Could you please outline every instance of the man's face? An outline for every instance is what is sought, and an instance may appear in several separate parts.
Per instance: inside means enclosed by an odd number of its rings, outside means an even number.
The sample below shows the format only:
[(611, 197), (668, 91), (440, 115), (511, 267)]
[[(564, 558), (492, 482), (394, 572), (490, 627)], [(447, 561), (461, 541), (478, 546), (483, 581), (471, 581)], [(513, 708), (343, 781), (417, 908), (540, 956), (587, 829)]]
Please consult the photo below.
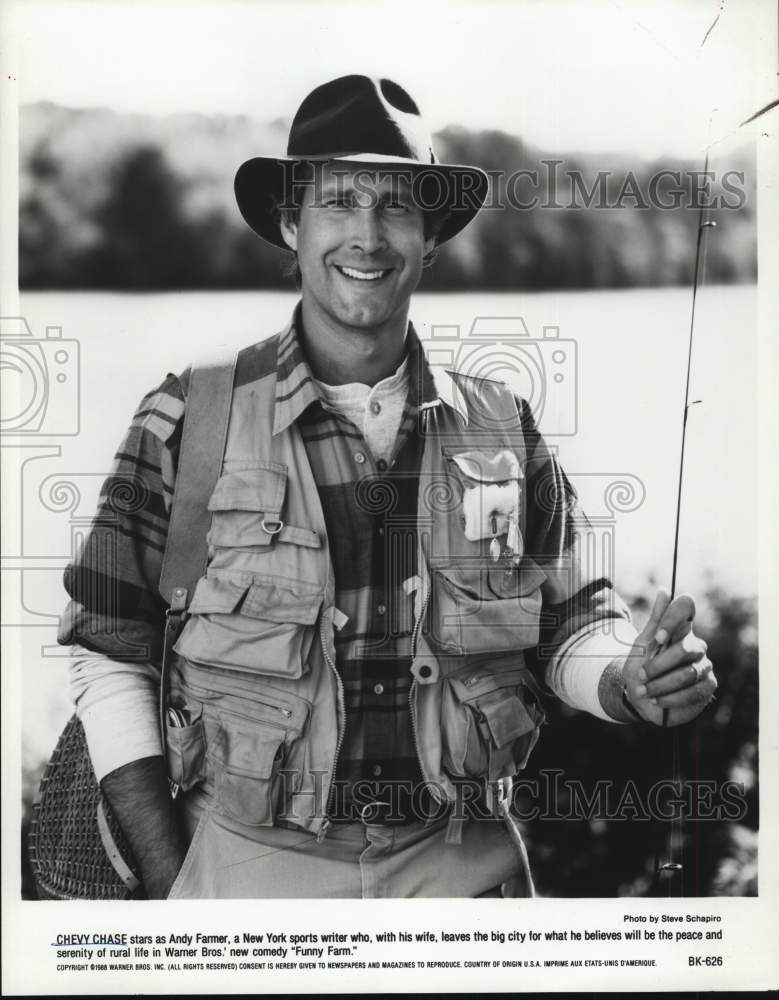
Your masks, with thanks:
[(348, 169), (344, 163), (319, 166), (315, 181), (305, 187), (297, 225), (282, 222), (282, 232), (288, 245), (297, 252), (302, 281), (303, 300), (309, 311), (338, 326), (378, 333), (395, 318), (405, 319), (410, 297), (421, 277), (423, 256), (434, 247), (434, 239), (425, 240), (423, 213), (413, 202), (409, 183), (402, 176), (372, 167)]

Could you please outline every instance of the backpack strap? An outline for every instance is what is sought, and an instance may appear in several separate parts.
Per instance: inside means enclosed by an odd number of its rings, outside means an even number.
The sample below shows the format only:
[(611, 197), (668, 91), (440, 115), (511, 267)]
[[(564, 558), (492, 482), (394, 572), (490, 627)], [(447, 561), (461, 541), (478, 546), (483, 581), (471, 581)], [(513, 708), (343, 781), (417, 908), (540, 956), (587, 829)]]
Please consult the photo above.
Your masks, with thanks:
[(192, 365), (173, 500), (159, 586), (162, 597), (171, 607), (183, 598), (185, 607), (189, 603), (195, 583), (203, 574), (207, 561), (206, 537), (210, 523), (209, 499), (220, 475), (229, 419), (236, 360), (235, 352), (212, 358), (205, 363)]
[[(207, 537), (211, 515), (207, 504), (220, 475), (229, 421), (237, 353), (225, 351), (206, 361), (192, 366), (170, 519), (159, 585), (160, 593), (170, 608), (166, 613), (160, 681), (159, 720), (164, 755), (166, 746), (167, 710), (167, 674), (173, 646), (184, 624), (184, 616), (197, 580), (203, 575), (207, 562)], [(171, 793), (174, 798), (179, 788), (171, 782)]]

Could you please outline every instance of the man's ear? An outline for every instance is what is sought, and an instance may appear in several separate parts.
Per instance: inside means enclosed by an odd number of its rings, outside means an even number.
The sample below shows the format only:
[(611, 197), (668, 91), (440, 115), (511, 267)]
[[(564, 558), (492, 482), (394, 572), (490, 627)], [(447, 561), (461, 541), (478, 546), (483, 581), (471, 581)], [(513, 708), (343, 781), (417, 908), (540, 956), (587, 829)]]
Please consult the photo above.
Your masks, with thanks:
[(289, 221), (286, 217), (282, 216), (279, 222), (279, 226), (282, 237), (291, 251), (297, 252), (297, 224)]
[(433, 235), (426, 239), (424, 243), (424, 251), (423, 256), (426, 257), (434, 250), (437, 244), (437, 239), (435, 235)]

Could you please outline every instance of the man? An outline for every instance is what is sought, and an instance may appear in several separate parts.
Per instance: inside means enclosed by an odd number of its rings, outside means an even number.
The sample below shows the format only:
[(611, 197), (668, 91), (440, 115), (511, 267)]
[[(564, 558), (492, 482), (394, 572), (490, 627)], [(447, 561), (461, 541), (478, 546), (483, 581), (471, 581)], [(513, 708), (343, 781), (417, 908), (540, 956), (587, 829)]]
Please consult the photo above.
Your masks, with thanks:
[[(209, 564), (194, 590), (171, 670), (165, 762), (157, 716), (160, 646), (165, 607), (157, 592), (176, 474), (189, 376), (169, 377), (140, 404), (104, 494), (103, 506), (118, 518), (116, 566), (107, 574), (97, 545), (88, 543), (65, 575), (70, 601), (60, 640), (82, 646), (71, 671), (73, 691), (99, 781), (130, 842), (149, 897), (332, 897), (532, 895), (532, 883), (519, 831), (506, 805), (511, 776), (521, 770), (539, 734), (543, 683), (569, 704), (615, 722), (683, 723), (699, 714), (717, 686), (704, 645), (692, 632), (693, 601), (659, 595), (648, 624), (638, 637), (609, 580), (580, 558), (588, 525), (569, 483), (535, 427), (528, 405), (494, 382), (452, 374), (461, 409), (444, 400), (407, 316), (426, 259), (474, 218), (486, 196), (486, 176), (476, 168), (439, 164), (413, 99), (393, 81), (349, 76), (322, 85), (305, 99), (292, 124), (287, 157), (251, 159), (238, 170), (235, 196), (246, 221), (265, 240), (295, 253), (302, 298), (286, 331), (239, 354), (221, 474), (210, 498)], [(129, 511), (110, 506), (111, 488), (128, 481), (140, 486), (141, 503)], [(130, 643), (150, 650), (144, 662), (127, 657)], [(110, 614), (101, 592), (118, 595)]]

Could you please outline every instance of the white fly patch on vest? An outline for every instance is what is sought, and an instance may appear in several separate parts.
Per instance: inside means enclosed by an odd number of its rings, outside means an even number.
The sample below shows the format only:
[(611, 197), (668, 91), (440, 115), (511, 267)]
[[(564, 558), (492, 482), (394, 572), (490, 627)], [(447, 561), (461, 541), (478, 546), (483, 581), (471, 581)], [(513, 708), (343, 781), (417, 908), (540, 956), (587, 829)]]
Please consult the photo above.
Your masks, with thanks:
[(463, 501), (464, 531), (467, 541), (473, 541), (507, 535), (506, 546), (515, 554), (521, 554), (522, 542), (519, 530), (519, 517), (521, 493), (520, 481), (522, 474), (517, 456), (510, 450), (504, 449), (491, 456), (474, 450), (451, 456), (462, 475), (464, 490)]

